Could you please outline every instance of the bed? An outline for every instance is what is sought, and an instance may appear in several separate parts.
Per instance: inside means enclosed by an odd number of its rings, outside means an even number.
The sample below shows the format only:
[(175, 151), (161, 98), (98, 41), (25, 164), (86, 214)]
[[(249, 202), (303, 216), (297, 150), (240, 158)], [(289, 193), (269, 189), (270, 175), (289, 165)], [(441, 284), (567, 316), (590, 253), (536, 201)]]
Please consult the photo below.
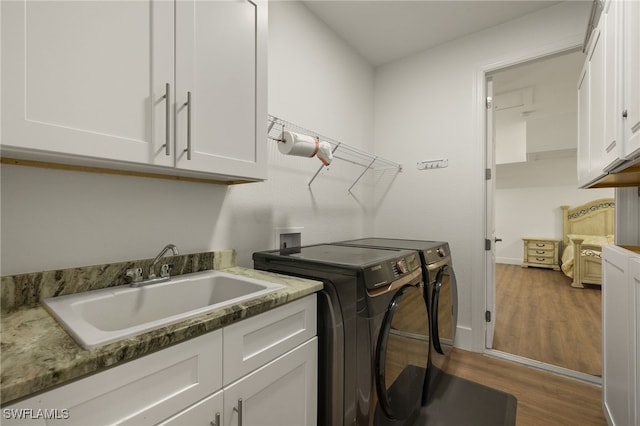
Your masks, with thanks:
[(601, 253), (603, 245), (614, 244), (614, 213), (615, 203), (613, 197), (594, 200), (578, 206), (572, 207), (565, 205), (561, 206), (563, 221), (563, 250), (561, 260), (561, 269), (572, 281), (571, 287), (584, 288), (584, 284), (602, 285), (602, 274)]

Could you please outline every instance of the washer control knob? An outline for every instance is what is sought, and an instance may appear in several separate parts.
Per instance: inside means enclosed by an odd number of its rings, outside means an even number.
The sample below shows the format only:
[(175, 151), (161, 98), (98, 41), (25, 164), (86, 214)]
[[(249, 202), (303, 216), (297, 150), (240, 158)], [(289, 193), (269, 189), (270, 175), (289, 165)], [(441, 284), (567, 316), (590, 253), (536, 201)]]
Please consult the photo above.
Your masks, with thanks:
[(436, 253), (437, 253), (439, 257), (444, 257), (445, 255), (445, 253), (443, 249), (442, 248), (438, 248), (436, 251)]
[(396, 264), (397, 270), (402, 274), (404, 274), (408, 272), (408, 268), (405, 259), (401, 259), (396, 262)]

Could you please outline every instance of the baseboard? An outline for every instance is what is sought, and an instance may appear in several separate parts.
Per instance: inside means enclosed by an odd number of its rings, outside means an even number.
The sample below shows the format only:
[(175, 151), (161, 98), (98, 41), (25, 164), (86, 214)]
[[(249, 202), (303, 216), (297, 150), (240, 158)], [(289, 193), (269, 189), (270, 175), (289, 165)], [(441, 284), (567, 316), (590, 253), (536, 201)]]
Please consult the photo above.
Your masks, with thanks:
[(512, 258), (496, 257), (496, 263), (506, 264), (515, 265), (522, 265), (522, 258)]

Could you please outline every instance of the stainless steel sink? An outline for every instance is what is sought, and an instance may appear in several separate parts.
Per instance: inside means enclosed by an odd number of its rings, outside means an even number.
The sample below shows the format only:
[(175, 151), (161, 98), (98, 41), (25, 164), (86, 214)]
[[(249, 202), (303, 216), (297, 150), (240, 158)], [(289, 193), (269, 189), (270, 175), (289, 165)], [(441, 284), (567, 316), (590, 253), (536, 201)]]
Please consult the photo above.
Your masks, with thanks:
[(108, 343), (183, 320), (198, 315), (254, 299), (282, 288), (282, 285), (219, 271), (205, 271), (173, 277), (166, 282), (136, 288), (128, 287), (116, 287), (45, 299), (44, 304), (47, 309), (85, 349)]

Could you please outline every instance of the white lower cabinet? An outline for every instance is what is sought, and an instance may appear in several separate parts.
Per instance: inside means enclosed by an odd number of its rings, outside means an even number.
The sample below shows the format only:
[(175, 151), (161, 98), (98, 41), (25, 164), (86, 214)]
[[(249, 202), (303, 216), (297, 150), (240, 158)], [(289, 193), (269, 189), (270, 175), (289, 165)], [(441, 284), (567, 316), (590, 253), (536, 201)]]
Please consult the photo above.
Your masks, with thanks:
[(603, 411), (609, 425), (627, 426), (639, 424), (640, 394), (638, 373), (640, 353), (638, 349), (640, 309), (640, 255), (620, 247), (611, 245), (603, 247), (603, 395)]
[(290, 426), (315, 425), (317, 417), (317, 374), (316, 370), (317, 360), (317, 338), (314, 338), (283, 356), (237, 381), (224, 389), (224, 426), (247, 426), (251, 425), (270, 426)]
[[(2, 408), (2, 425), (9, 425), (186, 425), (192, 426), (253, 425), (315, 425), (317, 409), (317, 367), (316, 296), (312, 295), (187, 341)], [(227, 365), (235, 367), (230, 376), (225, 369)], [(227, 345), (233, 350), (224, 350)]]

